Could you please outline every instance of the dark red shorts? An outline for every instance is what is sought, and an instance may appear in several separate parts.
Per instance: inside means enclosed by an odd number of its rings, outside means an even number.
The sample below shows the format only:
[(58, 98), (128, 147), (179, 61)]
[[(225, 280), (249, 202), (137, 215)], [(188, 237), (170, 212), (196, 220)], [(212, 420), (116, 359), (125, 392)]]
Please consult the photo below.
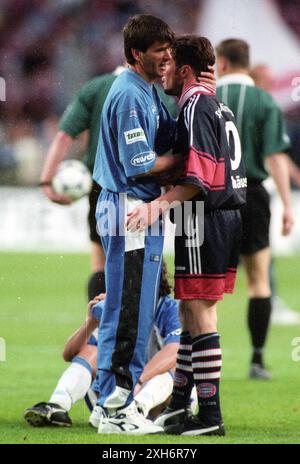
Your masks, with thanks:
[(175, 237), (175, 298), (183, 300), (197, 299), (216, 300), (221, 300), (224, 293), (232, 293), (234, 289), (239, 255), (242, 229), (240, 212), (236, 210), (217, 210), (205, 213), (202, 218), (193, 213), (185, 219), (185, 226), (182, 234)]

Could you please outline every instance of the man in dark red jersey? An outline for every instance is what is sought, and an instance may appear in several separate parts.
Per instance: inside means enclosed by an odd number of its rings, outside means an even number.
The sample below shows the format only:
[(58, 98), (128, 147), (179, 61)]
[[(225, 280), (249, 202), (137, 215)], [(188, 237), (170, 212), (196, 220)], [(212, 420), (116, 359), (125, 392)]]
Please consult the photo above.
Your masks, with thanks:
[[(222, 360), (219, 336), (217, 329), (217, 302), (222, 299), (224, 293), (232, 293), (234, 288), (241, 232), (241, 221), (239, 209), (245, 201), (246, 184), (239, 137), (231, 110), (217, 99), (213, 88), (196, 83), (197, 75), (215, 62), (214, 50), (210, 42), (205, 37), (186, 36), (176, 39), (173, 48), (173, 58), (167, 67), (163, 81), (166, 93), (180, 96), (179, 104), (180, 108), (174, 151), (182, 154), (184, 162), (184, 171), (170, 191), (150, 203), (141, 205), (129, 215), (127, 226), (129, 230), (142, 230), (153, 223), (159, 215), (179, 204), (173, 211), (176, 225), (175, 250), (175, 297), (181, 300), (180, 315), (183, 327), (178, 354), (172, 401), (170, 405), (156, 420), (157, 425), (163, 426), (166, 432), (187, 435), (224, 435), (225, 431), (220, 408), (219, 387)], [(198, 416), (191, 416), (188, 405), (191, 390), (196, 384), (199, 407)]]

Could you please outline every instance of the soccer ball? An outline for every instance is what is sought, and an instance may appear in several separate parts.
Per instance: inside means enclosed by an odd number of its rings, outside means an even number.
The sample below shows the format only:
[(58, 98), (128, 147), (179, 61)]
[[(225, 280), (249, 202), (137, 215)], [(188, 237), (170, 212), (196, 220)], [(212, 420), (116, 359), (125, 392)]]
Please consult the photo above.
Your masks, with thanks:
[(90, 193), (92, 186), (92, 178), (90, 173), (86, 166), (80, 161), (71, 159), (62, 162), (59, 166), (57, 172), (52, 181), (52, 186), (54, 190), (57, 194), (67, 196), (70, 200), (75, 201)]

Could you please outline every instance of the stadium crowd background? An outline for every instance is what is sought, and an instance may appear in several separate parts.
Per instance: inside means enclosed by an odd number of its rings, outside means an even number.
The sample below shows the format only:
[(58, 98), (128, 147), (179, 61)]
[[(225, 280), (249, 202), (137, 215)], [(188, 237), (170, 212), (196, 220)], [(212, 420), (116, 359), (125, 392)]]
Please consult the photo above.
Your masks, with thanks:
[(182, 0), (164, 1), (124, 0), (5, 0), (0, 3), (0, 51), (1, 55), (0, 76), (4, 78), (6, 83), (6, 102), (0, 103), (0, 155), (1, 183), (13, 183), (29, 185), (37, 182), (45, 153), (57, 129), (58, 119), (74, 94), (86, 80), (94, 76), (114, 70), (124, 59), (122, 44), (122, 28), (131, 14), (146, 12), (162, 16), (180, 33), (194, 28), (195, 12), (199, 6), (199, 0), (189, 0), (190, 8), (186, 9), (186, 2)]
[[(123, 62), (122, 35), (122, 27), (130, 15), (145, 12), (160, 16), (165, 20), (179, 33), (195, 31), (203, 0), (90, 0), (2, 0), (0, 6), (0, 76), (5, 80), (6, 92), (5, 101), (0, 101), (0, 185), (33, 185), (37, 183), (44, 157), (56, 131), (59, 118), (71, 98), (84, 82), (94, 76), (112, 71), (115, 67)], [(300, 36), (300, 0), (276, 0), (278, 6), (283, 18), (293, 31)], [(300, 167), (300, 105), (293, 113), (286, 115), (292, 135), (294, 146), (292, 156)]]

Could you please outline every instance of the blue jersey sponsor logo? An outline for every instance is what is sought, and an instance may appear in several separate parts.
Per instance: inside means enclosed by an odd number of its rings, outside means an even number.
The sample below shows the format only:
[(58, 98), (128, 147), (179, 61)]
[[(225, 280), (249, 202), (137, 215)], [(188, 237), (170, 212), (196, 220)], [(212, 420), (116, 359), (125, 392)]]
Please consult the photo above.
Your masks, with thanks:
[(154, 152), (143, 152), (145, 153), (140, 153), (134, 156), (131, 160), (131, 165), (136, 166), (144, 166), (150, 163), (152, 163), (156, 156)]
[(183, 329), (179, 328), (173, 331), (168, 334), (170, 336), (175, 336), (177, 337), (181, 335), (182, 331), (182, 330)]
[(141, 128), (137, 128), (124, 132), (124, 134), (126, 142), (127, 145), (138, 142), (147, 142), (144, 130), (140, 127)]

